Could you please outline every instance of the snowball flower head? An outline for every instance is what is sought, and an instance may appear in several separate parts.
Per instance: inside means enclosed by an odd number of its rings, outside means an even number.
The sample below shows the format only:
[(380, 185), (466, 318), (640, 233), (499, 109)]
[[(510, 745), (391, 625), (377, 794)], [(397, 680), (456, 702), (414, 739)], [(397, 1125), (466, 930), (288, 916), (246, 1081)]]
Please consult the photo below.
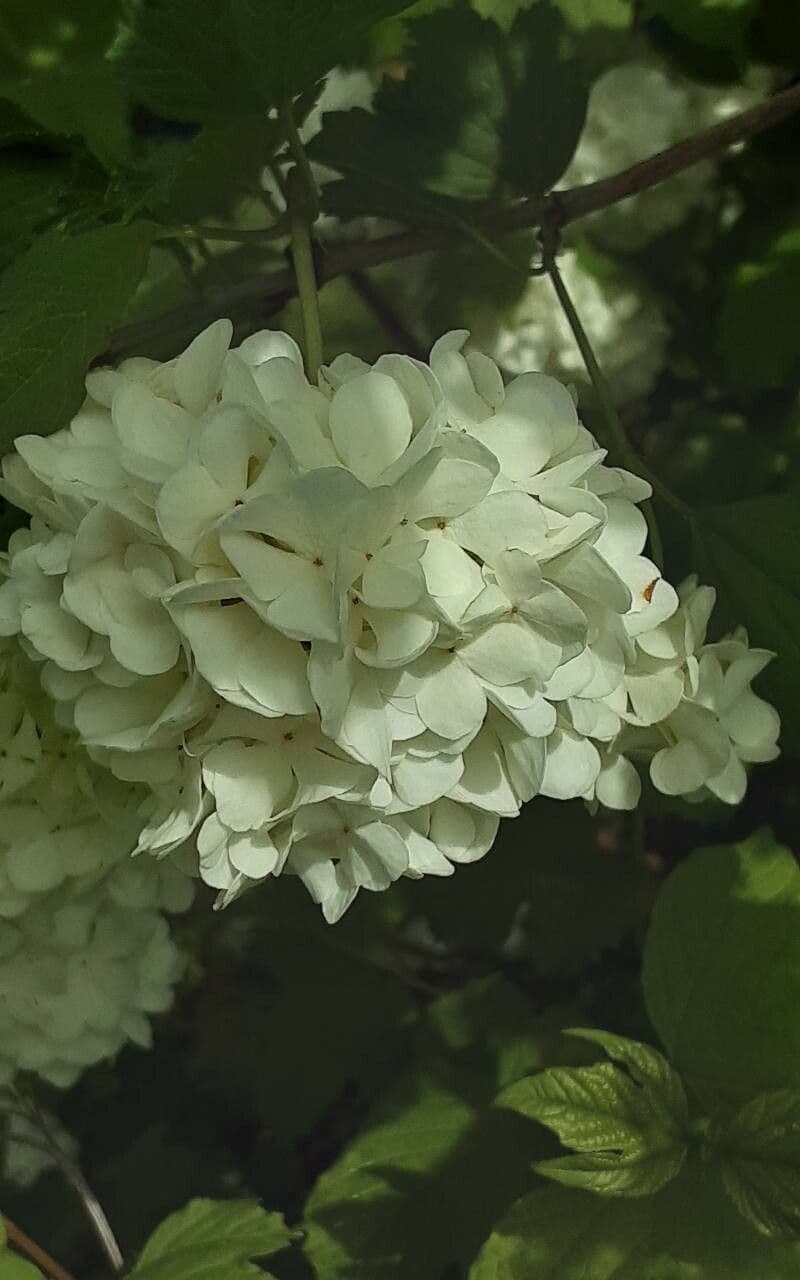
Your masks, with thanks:
[(168, 1008), (182, 965), (162, 910), (183, 910), (192, 898), (191, 880), (173, 864), (130, 860), (140, 822), (136, 811), (142, 792), (122, 787), (112, 775), (94, 765), (77, 742), (56, 725), (28, 662), (12, 648), (3, 655), (0, 705), (0, 1082), (9, 1081), (17, 1070), (34, 1071), (53, 1084), (69, 1085), (85, 1067), (116, 1052), (128, 1040), (149, 1044), (149, 1015)]
[[(4, 468), (4, 492), (32, 511), (31, 526), (13, 535), (0, 602), (0, 626), (36, 661), (61, 723), (73, 727), (98, 765), (148, 793), (139, 815), (138, 851), (164, 857), (190, 842), (200, 874), (225, 904), (257, 882), (283, 873), (298, 876), (332, 922), (362, 890), (382, 891), (401, 876), (446, 875), (489, 850), (498, 824), (538, 794), (629, 805), (637, 768), (616, 746), (622, 733), (651, 730), (697, 692), (698, 662), (678, 596), (646, 553), (646, 523), (637, 505), (650, 494), (649, 484), (608, 464), (566, 388), (549, 374), (527, 371), (506, 384), (492, 358), (466, 347), (466, 332), (445, 334), (425, 362), (387, 354), (372, 364), (341, 355), (309, 383), (296, 345), (284, 333), (262, 332), (231, 349), (231, 325), (219, 320), (167, 364), (133, 361), (88, 375), (86, 403), (69, 428), (46, 441), (24, 436)], [(734, 701), (707, 713), (735, 717)]]

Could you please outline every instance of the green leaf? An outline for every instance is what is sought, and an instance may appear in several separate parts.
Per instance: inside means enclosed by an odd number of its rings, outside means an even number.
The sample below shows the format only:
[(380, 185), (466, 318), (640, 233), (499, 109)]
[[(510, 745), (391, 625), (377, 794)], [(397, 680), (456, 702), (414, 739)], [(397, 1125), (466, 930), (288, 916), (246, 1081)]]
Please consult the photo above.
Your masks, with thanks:
[(47, 233), (7, 271), (0, 288), (0, 448), (7, 448), (17, 435), (29, 432), (45, 435), (65, 425), (82, 400), (84, 375), (92, 358), (101, 352), (145, 269), (153, 231), (152, 224), (138, 223), (126, 226), (115, 225), (71, 237), (56, 229)]
[(117, 163), (127, 156), (129, 141), (126, 98), (114, 69), (103, 58), (116, 28), (119, 5), (112, 0), (40, 0), (33, 7), (18, 0), (3, 3), (3, 34), (0, 43), (8, 51), (0, 56), (0, 93), (14, 103), (28, 119), (52, 134), (82, 137), (96, 156), (107, 165)]
[(62, 199), (67, 183), (67, 173), (64, 165), (51, 157), (38, 155), (34, 152), (12, 157), (0, 151), (0, 269), (4, 268), (16, 255), (28, 247), (36, 231), (55, 219), (59, 214)]
[(766, 1236), (796, 1239), (800, 1238), (800, 1090), (779, 1090), (757, 1096), (749, 1102), (728, 1122), (717, 1125), (709, 1139), (723, 1161), (723, 1178), (726, 1189), (742, 1215)]
[(718, 340), (728, 375), (735, 387), (745, 389), (780, 388), (795, 382), (800, 369), (800, 353), (795, 333), (796, 301), (800, 287), (800, 227), (794, 226), (784, 231), (769, 243), (759, 260), (742, 263), (731, 275), (725, 291)]
[(112, 39), (118, 20), (120, 5), (118, 0), (37, 0), (33, 5), (27, 0), (2, 0), (3, 37), (0, 41), (0, 79), (13, 77), (28, 71), (45, 71), (58, 67), (75, 58), (103, 53)]
[(266, 1131), (285, 1141), (309, 1133), (348, 1086), (356, 1086), (361, 1098), (402, 1050), (404, 1028), (413, 1021), (413, 1007), (401, 982), (347, 952), (343, 934), (324, 925), (311, 903), (303, 903), (297, 931), (274, 929), (259, 935), (259, 955), (250, 956), (246, 974), (239, 966), (207, 989), (198, 1007), (198, 1038), (194, 1066), (201, 1084), (247, 1100)]
[(522, 1198), (495, 1228), (470, 1272), (470, 1280), (795, 1280), (800, 1264), (800, 1252), (794, 1247), (765, 1241), (746, 1225), (723, 1194), (718, 1178), (697, 1162), (689, 1162), (679, 1176), (655, 1196), (633, 1200), (605, 1199), (558, 1186), (534, 1191)]
[(648, 903), (647, 873), (625, 846), (610, 854), (598, 847), (596, 826), (581, 802), (566, 803), (537, 798), (514, 823), (502, 824), (491, 858), (463, 867), (446, 883), (430, 877), (404, 886), (412, 909), (428, 916), (438, 937), (484, 949), (501, 947), (516, 920), (517, 954), (530, 958), (539, 973), (547, 976), (579, 974), (608, 949), (616, 948), (644, 922)]
[(7, 100), (0, 99), (0, 146), (4, 147), (11, 143), (15, 143), (39, 139), (45, 131), (37, 122), (33, 120), (12, 103)]
[(46, 72), (30, 76), (18, 82), (9, 92), (15, 103), (35, 121), (54, 134), (82, 137), (90, 149), (104, 163), (112, 165), (125, 159), (129, 150), (128, 105), (119, 77), (112, 65), (98, 58), (87, 57)]
[[(624, 29), (630, 26), (632, 19), (631, 0), (553, 0), (573, 30), (580, 31), (596, 28)], [(491, 18), (505, 30), (509, 30), (519, 12), (533, 7), (539, 0), (470, 0), (473, 9), (483, 17)]]
[(173, 1214), (160, 1225), (147, 1242), (131, 1274), (132, 1280), (244, 1280), (264, 1273), (249, 1260), (264, 1257), (282, 1250), (291, 1243), (292, 1235), (280, 1214), (267, 1212), (255, 1200), (221, 1201), (195, 1199), (179, 1212)]
[(800, 1085), (800, 870), (791, 854), (764, 832), (740, 844), (699, 850), (669, 876), (657, 898), (644, 953), (644, 992), (649, 1015), (676, 1068), (702, 1086), (744, 1102), (759, 1091)]
[(170, 119), (192, 121), (220, 121), (232, 116), (252, 114), (263, 108), (263, 102), (252, 80), (234, 28), (230, 0), (141, 0), (126, 31), (115, 48), (115, 56), (120, 62), (122, 75), (133, 97), (155, 112)]
[(537, 1152), (521, 1118), (477, 1106), (475, 1100), (458, 1092), (457, 1080), (447, 1083), (421, 1077), (411, 1077), (394, 1088), (345, 1152), (319, 1179), (308, 1201), (304, 1223), (307, 1234), (305, 1249), (319, 1280), (437, 1280), (448, 1266), (464, 1265), (474, 1253), (496, 1217), (521, 1193), (529, 1176), (526, 1168)]
[(0, 1213), (0, 1280), (41, 1280), (41, 1274), (38, 1268), (7, 1248), (7, 1238), (2, 1216)]
[(610, 1197), (652, 1195), (677, 1175), (685, 1159), (688, 1107), (681, 1080), (660, 1053), (646, 1045), (600, 1031), (576, 1030), (569, 1033), (601, 1045), (613, 1060), (626, 1068), (623, 1072), (609, 1062), (586, 1068), (554, 1068), (520, 1081), (501, 1094), (497, 1104), (517, 1110), (553, 1130), (564, 1145), (581, 1154), (540, 1162), (536, 1169), (547, 1178)]
[(278, 123), (262, 113), (256, 116), (239, 118), (234, 122), (204, 126), (180, 160), (171, 152), (170, 177), (171, 181), (167, 206), (171, 215), (180, 220), (195, 221), (209, 214), (229, 212), (235, 198), (246, 191), (259, 189), (261, 171), (273, 155), (281, 137)]
[(409, 8), (409, 0), (312, 0), (304, 0), (301, 6), (293, 0), (232, 0), (232, 11), (241, 46), (251, 68), (253, 80), (267, 105), (279, 105), (312, 85), (337, 63), (346, 61), (358, 43), (376, 23)]
[(754, 498), (697, 512), (695, 522), (695, 548), (698, 565), (704, 570), (704, 576), (719, 589), (719, 617), (721, 625), (744, 624), (753, 643), (775, 651), (777, 656), (758, 681), (759, 692), (776, 703), (784, 720), (783, 744), (800, 750), (800, 537), (800, 505), (795, 494)]
[(749, 28), (758, 9), (758, 0), (645, 0), (644, 7), (646, 13), (663, 19), (681, 36), (700, 45), (730, 50), (735, 53), (743, 54)]
[(430, 1004), (417, 1030), (415, 1052), (419, 1067), (387, 1092), (345, 1152), (319, 1180), (310, 1197), (306, 1211), (307, 1249), (319, 1280), (440, 1280), (449, 1267), (461, 1275), (496, 1219), (530, 1183), (530, 1164), (549, 1150), (549, 1137), (522, 1116), (493, 1106), (497, 1090), (524, 1073), (559, 1060), (581, 1061), (559, 1033), (564, 1019), (536, 1017), (529, 1000), (500, 977), (474, 981)]
[(554, 184), (568, 165), (582, 127), (586, 100), (582, 75), (566, 47), (566, 33), (558, 13), (545, 3), (519, 16), (507, 38), (493, 22), (484, 21), (463, 4), (453, 11), (436, 12), (414, 24), (415, 46), (413, 66), (404, 82), (385, 84), (376, 97), (374, 113), (359, 110), (326, 114), (322, 131), (311, 143), (311, 156), (341, 172), (347, 181), (326, 186), (325, 200), (330, 210), (344, 216), (372, 213), (434, 223), (469, 218), (468, 202), (495, 198), (507, 187), (517, 194), (539, 194)]

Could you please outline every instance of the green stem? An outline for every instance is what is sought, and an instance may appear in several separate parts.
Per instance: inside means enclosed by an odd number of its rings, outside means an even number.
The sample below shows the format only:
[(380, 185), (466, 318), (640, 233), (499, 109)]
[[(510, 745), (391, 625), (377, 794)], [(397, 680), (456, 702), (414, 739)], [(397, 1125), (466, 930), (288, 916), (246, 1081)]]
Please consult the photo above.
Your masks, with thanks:
[(289, 200), (292, 256), (303, 323), (306, 371), (310, 381), (315, 382), (323, 357), (323, 345), (316, 275), (309, 218), (303, 201), (302, 178), (296, 167), (288, 175), (287, 189)]
[(318, 215), (319, 205), (317, 186), (294, 119), (291, 103), (287, 102), (281, 112), (291, 153), (295, 163), (286, 175), (285, 189), (291, 234), (292, 256), (303, 323), (306, 371), (310, 381), (315, 382), (323, 357), (323, 344), (311, 229)]
[[(545, 249), (545, 264), (557, 296), (571, 328), (602, 410), (608, 434), (607, 443), (610, 455), (630, 470), (646, 479), (660, 498), (685, 518), (691, 518), (691, 508), (656, 477), (638, 455), (628, 439), (607, 380), (600, 367), (591, 344), (555, 261), (555, 252), (551, 249)], [(663, 546), (652, 504), (648, 502), (642, 507), (648, 524), (653, 560), (661, 567), (663, 563)]]
[(291, 102), (287, 102), (282, 109), (281, 116), (285, 129), (291, 155), (300, 174), (305, 194), (306, 208), (309, 224), (314, 224), (319, 213), (319, 196), (317, 184), (306, 152), (296, 124)]

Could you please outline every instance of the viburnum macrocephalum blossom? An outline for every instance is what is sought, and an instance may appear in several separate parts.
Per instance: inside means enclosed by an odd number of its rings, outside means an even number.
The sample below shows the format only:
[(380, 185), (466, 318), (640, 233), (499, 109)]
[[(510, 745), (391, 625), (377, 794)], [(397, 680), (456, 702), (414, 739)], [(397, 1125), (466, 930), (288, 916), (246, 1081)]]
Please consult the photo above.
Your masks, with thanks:
[(73, 737), (55, 725), (35, 674), (21, 654), (8, 647), (3, 653), (0, 695), (0, 1083), (7, 1083), (17, 1070), (33, 1071), (55, 1085), (69, 1085), (85, 1067), (116, 1052), (126, 1040), (149, 1044), (149, 1015), (167, 1009), (182, 966), (162, 911), (185, 910), (192, 896), (191, 881), (173, 864), (130, 858), (140, 823), (136, 807), (142, 796), (119, 784), (112, 775), (94, 765)]
[[(591, 336), (595, 353), (618, 401), (622, 402), (646, 395), (664, 366), (669, 329), (663, 311), (655, 299), (624, 281), (597, 279), (582, 263), (579, 253), (569, 249), (559, 256), (559, 269), (579, 315)], [(480, 334), (481, 340), (507, 374), (516, 375), (529, 370), (540, 370), (570, 383), (586, 384), (588, 380), (574, 336), (549, 278), (533, 275), (514, 309), (491, 334)]]
[(31, 526), (13, 535), (0, 600), (0, 627), (37, 660), (60, 724), (77, 731), (95, 763), (148, 795), (139, 808), (138, 852), (164, 857), (191, 841), (200, 874), (225, 903), (260, 880), (285, 873), (300, 877), (330, 922), (340, 918), (360, 889), (383, 890), (400, 876), (445, 875), (489, 850), (498, 824), (538, 794), (630, 807), (638, 796), (640, 759), (662, 789), (690, 790), (669, 751), (712, 722), (715, 752), (694, 756), (693, 780), (733, 799), (743, 760), (768, 757), (776, 735), (742, 683), (761, 661), (740, 637), (716, 647), (704, 645), (711, 593), (689, 586), (680, 598), (646, 554), (646, 523), (637, 505), (651, 493), (648, 483), (609, 465), (566, 388), (546, 373), (525, 373), (506, 384), (492, 359), (465, 348), (466, 332), (448, 333), (434, 345), (429, 364), (389, 354), (372, 365), (341, 355), (309, 384), (297, 346), (284, 333), (259, 333), (230, 350), (231, 325), (219, 320), (167, 365), (135, 360), (89, 374), (87, 403), (68, 429), (44, 441), (24, 436), (4, 466), (4, 493), (32, 512)]
[[(611, 67), (594, 83), (590, 96), (586, 124), (572, 162), (559, 184), (567, 188), (604, 179), (684, 140), (699, 129), (719, 122), (753, 105), (759, 96), (755, 89), (741, 85), (712, 87), (678, 77), (655, 65), (633, 62)], [(671, 177), (669, 181), (603, 210), (591, 218), (591, 229), (602, 241), (614, 247), (631, 250), (679, 226), (692, 209), (709, 202), (716, 162), (707, 160)]]

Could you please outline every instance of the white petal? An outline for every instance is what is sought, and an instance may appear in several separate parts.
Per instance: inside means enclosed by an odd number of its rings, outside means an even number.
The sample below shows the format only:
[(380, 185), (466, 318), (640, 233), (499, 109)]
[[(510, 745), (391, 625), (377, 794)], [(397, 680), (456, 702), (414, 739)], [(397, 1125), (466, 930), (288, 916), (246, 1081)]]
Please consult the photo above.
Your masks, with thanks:
[(184, 407), (191, 413), (198, 415), (203, 413), (218, 390), (224, 361), (231, 341), (233, 326), (229, 320), (222, 319), (213, 323), (198, 335), (178, 358), (175, 365), (175, 384), (178, 397)]
[(593, 787), (600, 771), (600, 757), (594, 745), (587, 739), (581, 737), (566, 727), (556, 729), (547, 741), (547, 755), (541, 793), (555, 799), (572, 799), (583, 795)]
[(383, 471), (399, 458), (409, 443), (412, 435), (412, 421), (406, 398), (393, 379), (384, 374), (373, 371), (347, 382), (335, 392), (330, 409), (330, 428), (333, 442), (339, 456), (352, 473), (367, 484), (373, 483)]

